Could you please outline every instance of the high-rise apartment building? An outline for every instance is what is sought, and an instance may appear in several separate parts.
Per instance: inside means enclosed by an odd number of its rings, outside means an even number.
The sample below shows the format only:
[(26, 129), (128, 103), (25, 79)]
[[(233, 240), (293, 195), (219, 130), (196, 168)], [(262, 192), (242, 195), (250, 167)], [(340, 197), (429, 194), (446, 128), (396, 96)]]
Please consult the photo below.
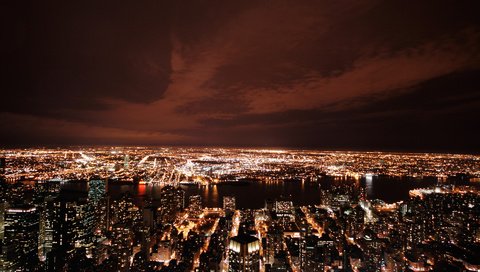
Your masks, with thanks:
[(34, 206), (26, 205), (16, 205), (10, 207), (5, 210), (4, 219), (4, 238), (2, 248), (1, 262), (2, 266), (2, 271), (29, 271), (38, 265), (38, 244), (39, 216), (37, 210)]

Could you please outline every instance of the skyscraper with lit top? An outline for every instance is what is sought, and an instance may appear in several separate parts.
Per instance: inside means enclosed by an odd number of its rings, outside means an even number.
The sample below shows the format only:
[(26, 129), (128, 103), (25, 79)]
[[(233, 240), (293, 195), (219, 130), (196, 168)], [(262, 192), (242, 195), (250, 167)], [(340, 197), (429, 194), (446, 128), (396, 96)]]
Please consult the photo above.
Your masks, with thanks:
[(229, 249), (228, 258), (229, 260), (228, 271), (233, 272), (243, 271), (244, 272), (249, 272), (260, 271), (260, 243), (259, 239), (253, 236), (246, 234), (242, 231), (241, 231), (238, 236), (232, 237), (229, 242)]
[(34, 206), (26, 205), (16, 205), (10, 207), (5, 210), (4, 221), (4, 239), (1, 254), (1, 271), (32, 271), (38, 264), (38, 243), (39, 221), (39, 216), (37, 210)]

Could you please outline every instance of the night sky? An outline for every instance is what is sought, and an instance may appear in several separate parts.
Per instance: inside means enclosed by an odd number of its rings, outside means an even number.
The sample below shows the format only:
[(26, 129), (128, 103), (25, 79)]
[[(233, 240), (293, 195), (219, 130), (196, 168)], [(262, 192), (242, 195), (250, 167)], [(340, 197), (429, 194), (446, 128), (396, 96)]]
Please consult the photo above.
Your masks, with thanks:
[(480, 1), (443, 0), (419, 1), (392, 0), (312, 1), (295, 0), (219, 1), (2, 1), (0, 5), (2, 39), (1, 44), (0, 147), (46, 145), (182, 145), (274, 147), (362, 150), (437, 151), (480, 153)]

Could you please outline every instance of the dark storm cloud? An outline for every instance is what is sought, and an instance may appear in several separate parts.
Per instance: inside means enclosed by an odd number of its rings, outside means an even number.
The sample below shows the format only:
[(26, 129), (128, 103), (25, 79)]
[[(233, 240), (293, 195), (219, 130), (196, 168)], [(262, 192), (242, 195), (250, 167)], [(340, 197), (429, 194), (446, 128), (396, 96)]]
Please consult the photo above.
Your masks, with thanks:
[[(229, 119), (206, 119), (202, 121), (206, 126), (219, 128), (252, 125), (284, 125), (313, 123), (317, 125), (338, 124), (345, 122), (357, 123), (362, 125), (378, 122), (379, 117), (387, 120), (391, 118), (404, 119), (409, 122), (417, 121), (425, 117), (430, 121), (424, 123), (424, 127), (434, 127), (442, 128), (448, 126), (455, 126), (461, 123), (470, 124), (473, 130), (476, 117), (475, 112), (476, 105), (480, 104), (480, 69), (453, 73), (426, 81), (411, 87), (406, 91), (397, 90), (398, 95), (383, 97), (364, 97), (351, 100), (348, 104), (359, 105), (346, 110), (338, 110), (335, 104), (323, 110), (295, 110), (265, 114), (247, 114)], [(443, 123), (446, 119), (454, 120), (443, 115), (450, 115), (460, 114), (465, 116), (453, 122)], [(416, 115), (416, 121), (410, 118), (414, 116), (406, 117), (402, 115)], [(397, 126), (397, 122), (391, 122), (392, 126)], [(409, 130), (409, 126), (398, 126)]]
[(269, 2), (253, 12), (246, 12), (248, 21), (246, 25), (234, 25), (232, 33), (236, 33), (232, 39), (241, 46), (238, 53), (230, 58), (234, 59), (220, 67), (217, 73), (208, 83), (224, 88), (235, 86), (239, 87), (256, 86), (265, 87), (282, 86), (306, 79), (308, 74), (313, 71), (322, 76), (336, 75), (350, 69), (358, 58), (381, 53), (389, 54), (408, 48), (414, 48), (427, 42), (436, 41), (440, 44), (447, 39), (456, 39), (455, 42), (462, 43), (462, 37), (457, 32), (478, 23), (478, 14), (467, 4), (456, 1), (424, 1), (409, 5), (402, 1), (355, 1), (338, 3), (321, 1), (313, 2), (298, 1), (290, 2), (286, 1), (281, 4)]
[(332, 148), (465, 150), (471, 152), (480, 150), (473, 136), (478, 130), (472, 116), (479, 115), (480, 27), (477, 1), (424, 1), (416, 2), (371, 0), (357, 1), (231, 1), (196, 0), (192, 1), (100, 2), (67, 2), (63, 1), (2, 3), (2, 36), (6, 37), (2, 51), (2, 108), (0, 114), (1, 140), (10, 144), (21, 143), (183, 144), (287, 146)]
[(13, 27), (9, 30), (15, 37), (10, 41), (10, 46), (2, 56), (8, 60), (2, 64), (4, 70), (2, 84), (6, 98), (9, 102), (3, 110), (38, 114), (49, 113), (58, 109), (70, 109), (74, 108), (99, 109), (105, 106), (105, 101), (112, 99), (125, 100), (141, 103), (151, 102), (161, 97), (169, 83), (170, 69), (170, 7), (161, 5), (155, 1), (147, 2), (140, 6), (132, 2), (116, 3), (82, 1), (70, 2), (62, 1), (30, 2), (6, 3), (3, 22)]
[[(479, 149), (477, 121), (480, 104), (480, 79), (478, 75), (480, 71), (476, 70), (450, 74), (421, 83), (408, 92), (381, 100), (375, 99), (373, 103), (360, 103), (360, 107), (339, 111), (312, 110), (292, 111), (262, 115), (245, 115), (237, 119), (224, 120), (216, 119), (204, 120), (206, 126), (213, 128), (210, 137), (215, 137), (216, 131), (229, 131), (228, 127), (234, 128), (231, 137), (238, 137), (238, 142), (248, 146), (251, 137), (258, 139), (257, 145), (268, 145), (269, 139), (274, 141), (277, 145), (295, 147), (297, 142), (302, 142), (305, 147), (341, 148), (360, 149), (380, 149), (399, 150), (412, 148), (418, 150), (432, 151), (430, 150), (473, 152)], [(254, 128), (255, 134), (251, 134)]]

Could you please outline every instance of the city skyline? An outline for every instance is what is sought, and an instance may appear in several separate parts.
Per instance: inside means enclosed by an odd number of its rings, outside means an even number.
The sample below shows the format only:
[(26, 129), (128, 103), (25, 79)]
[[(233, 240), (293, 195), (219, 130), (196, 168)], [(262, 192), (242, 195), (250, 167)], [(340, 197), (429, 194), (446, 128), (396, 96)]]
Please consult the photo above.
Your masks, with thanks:
[(99, 3), (51, 1), (41, 3), (30, 1), (2, 3), (5, 41), (2, 45), (2, 106), (0, 110), (0, 147), (68, 146), (79, 145), (274, 147), (343, 150), (416, 151), (480, 153), (478, 117), (480, 112), (480, 21), (475, 11), (479, 8), (477, 1), (428, 1), (416, 2), (368, 0), (338, 3), (325, 1), (198, 1), (146, 1), (141, 3), (105, 2)]
[(315, 151), (295, 150), (201, 148), (91, 147), (87, 148), (18, 149), (2, 150), (0, 161), (0, 270), (8, 272), (20, 271), (105, 272), (228, 272), (309, 272), (344, 271), (349, 272), (478, 271), (480, 267), (480, 155), (453, 154)]
[(1, 1), (0, 124), (0, 271), (13, 272), (429, 272), (480, 271), (480, 23), (479, 0), (353, 0), (349, 1), (273, 0), (190, 0), (98, 1)]

